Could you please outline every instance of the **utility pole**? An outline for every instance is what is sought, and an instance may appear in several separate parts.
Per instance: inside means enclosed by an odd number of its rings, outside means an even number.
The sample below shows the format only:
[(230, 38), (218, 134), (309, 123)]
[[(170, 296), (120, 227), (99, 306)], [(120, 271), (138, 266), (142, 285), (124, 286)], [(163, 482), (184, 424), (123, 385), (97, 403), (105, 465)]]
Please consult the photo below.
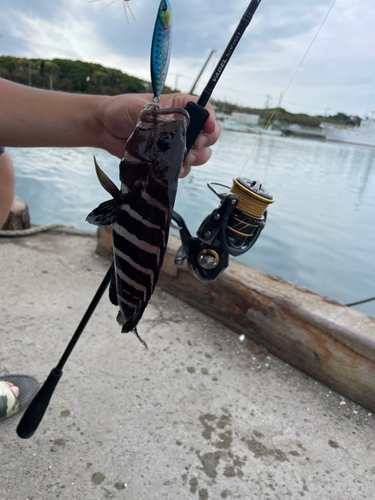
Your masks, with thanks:
[(29, 61), (28, 66), (28, 84), (30, 87), (32, 82), (31, 75), (31, 61)]
[(189, 94), (193, 94), (195, 88), (203, 72), (212, 56), (218, 50), (213, 49), (210, 53), (202, 68), (195, 81), (192, 87), (189, 92)]
[(270, 101), (272, 96), (268, 94), (267, 96), (266, 94), (266, 100), (264, 106), (264, 108), (265, 110), (269, 108), (270, 104)]
[(284, 94), (282, 93), (284, 92), (280, 92), (279, 100), (277, 106), (274, 117), (274, 121), (277, 121), (279, 118), (279, 109), (281, 106)]

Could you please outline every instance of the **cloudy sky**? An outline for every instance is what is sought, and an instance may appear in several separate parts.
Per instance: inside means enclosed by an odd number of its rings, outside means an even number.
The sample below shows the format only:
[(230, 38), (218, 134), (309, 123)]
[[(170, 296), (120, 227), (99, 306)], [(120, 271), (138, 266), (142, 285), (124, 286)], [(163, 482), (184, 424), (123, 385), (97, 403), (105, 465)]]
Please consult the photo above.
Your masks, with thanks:
[[(149, 54), (154, 23), (159, 0), (131, 0), (127, 3), (136, 17), (133, 21), (131, 14), (127, 25), (122, 0), (118, 0), (102, 11), (112, 0), (31, 0), (1, 0), (0, 54), (29, 57), (77, 59), (116, 68), (149, 81)], [(328, 17), (284, 97), (282, 106), (290, 111), (312, 114), (333, 114), (340, 111), (365, 117), (375, 106), (375, 1), (368, 0), (336, 0)], [(280, 96), (285, 91), (334, 0), (263, 0), (212, 96), (235, 103), (257, 107), (276, 106)], [(249, 0), (171, 0), (174, 12), (172, 56), (167, 84), (184, 92), (189, 91), (211, 49), (217, 49), (217, 57), (210, 62), (195, 92), (202, 90), (247, 6)]]

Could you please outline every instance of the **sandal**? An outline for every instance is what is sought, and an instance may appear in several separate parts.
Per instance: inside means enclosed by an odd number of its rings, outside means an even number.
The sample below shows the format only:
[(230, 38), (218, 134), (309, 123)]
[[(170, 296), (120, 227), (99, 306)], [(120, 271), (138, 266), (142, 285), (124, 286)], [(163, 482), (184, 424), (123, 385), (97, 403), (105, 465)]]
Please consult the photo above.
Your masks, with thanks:
[[(25, 375), (4, 375), (0, 377), (0, 421), (9, 417), (25, 409), (30, 403), (38, 391), (39, 389), (39, 382), (33, 377)], [(19, 388), (18, 398), (6, 382), (10, 383)]]

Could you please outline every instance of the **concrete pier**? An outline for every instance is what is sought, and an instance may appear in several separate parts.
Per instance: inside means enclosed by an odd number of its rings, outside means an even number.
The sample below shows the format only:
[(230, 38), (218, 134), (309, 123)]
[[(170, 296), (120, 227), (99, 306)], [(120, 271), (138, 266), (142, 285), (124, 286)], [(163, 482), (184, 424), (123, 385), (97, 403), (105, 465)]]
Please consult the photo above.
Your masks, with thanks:
[[(43, 421), (34, 436), (23, 441), (15, 435), (19, 414), (0, 423), (0, 500), (44, 500), (49, 498), (67, 500), (121, 499), (132, 500), (309, 499), (338, 499), (369, 500), (375, 497), (375, 414), (297, 370), (274, 356), (241, 341), (237, 334), (165, 292), (157, 289), (139, 326), (139, 333), (150, 346), (147, 351), (132, 334), (122, 335), (116, 321), (116, 309), (104, 296), (67, 364)], [(0, 239), (0, 375), (21, 373), (35, 376), (42, 382), (58, 361), (110, 264), (95, 253), (96, 238), (54, 232), (23, 238)]]

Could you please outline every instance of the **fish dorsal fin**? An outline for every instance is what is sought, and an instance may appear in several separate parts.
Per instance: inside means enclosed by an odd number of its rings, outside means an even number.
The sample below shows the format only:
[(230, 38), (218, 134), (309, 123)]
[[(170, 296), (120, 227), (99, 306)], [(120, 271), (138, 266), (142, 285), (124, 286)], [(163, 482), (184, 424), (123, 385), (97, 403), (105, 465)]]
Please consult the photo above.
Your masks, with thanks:
[(94, 159), (95, 167), (98, 179), (103, 188), (116, 200), (120, 200), (121, 198), (121, 193), (119, 189), (117, 187), (101, 169), (98, 164), (94, 155)]

